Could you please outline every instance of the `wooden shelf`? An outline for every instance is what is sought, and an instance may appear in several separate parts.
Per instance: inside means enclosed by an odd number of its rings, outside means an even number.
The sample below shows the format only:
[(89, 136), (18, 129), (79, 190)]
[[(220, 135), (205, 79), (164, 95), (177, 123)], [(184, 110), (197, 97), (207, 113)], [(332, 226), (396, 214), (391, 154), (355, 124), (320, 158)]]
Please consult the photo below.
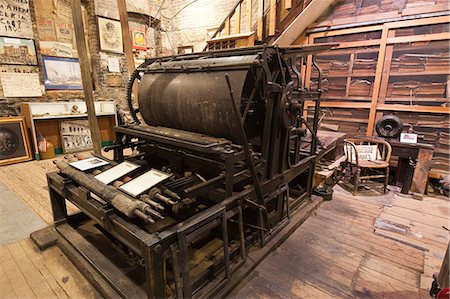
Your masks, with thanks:
[(386, 98), (385, 101), (389, 101), (408, 102), (446, 102), (450, 102), (450, 99), (448, 98)]
[(338, 100), (343, 101), (341, 100), (348, 101), (366, 101), (370, 102), (372, 99), (372, 97), (357, 97), (353, 96), (343, 97), (338, 96), (334, 97), (321, 97), (321, 100), (329, 101), (330, 100)]
[[(339, 78), (356, 77), (374, 77), (376, 73), (372, 72), (363, 72), (359, 72), (357, 73), (338, 74), (332, 74), (324, 75), (324, 79), (329, 78)], [(317, 77), (313, 77), (310, 79), (317, 79)], [(315, 73), (317, 72), (313, 72), (313, 76)]]
[(435, 75), (450, 75), (450, 72), (448, 71), (438, 70), (440, 71), (430, 71), (412, 72), (391, 72), (390, 74), (391, 78), (393, 76), (416, 76)]

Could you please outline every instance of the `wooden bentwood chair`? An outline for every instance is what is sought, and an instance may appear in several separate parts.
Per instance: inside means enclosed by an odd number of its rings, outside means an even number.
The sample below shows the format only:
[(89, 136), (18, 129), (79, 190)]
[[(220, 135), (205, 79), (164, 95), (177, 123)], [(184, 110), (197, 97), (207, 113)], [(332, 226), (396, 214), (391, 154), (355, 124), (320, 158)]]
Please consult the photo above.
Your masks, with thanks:
[(378, 138), (363, 137), (359, 138), (344, 139), (344, 152), (347, 157), (346, 166), (350, 166), (350, 172), (353, 173), (353, 168), (356, 168), (354, 175), (354, 183), (353, 196), (357, 192), (360, 181), (364, 180), (380, 178), (384, 178), (384, 193), (386, 193), (386, 188), (388, 183), (389, 173), (389, 163), (391, 156), (392, 149), (390, 144), (386, 141)]

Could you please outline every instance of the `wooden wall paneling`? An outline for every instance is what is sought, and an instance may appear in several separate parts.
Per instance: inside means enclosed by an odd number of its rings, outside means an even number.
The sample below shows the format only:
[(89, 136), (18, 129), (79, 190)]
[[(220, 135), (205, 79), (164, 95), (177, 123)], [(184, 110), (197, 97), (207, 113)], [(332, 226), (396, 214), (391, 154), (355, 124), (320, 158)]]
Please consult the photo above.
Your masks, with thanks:
[(284, 5), (285, 9), (291, 9), (292, 7), (292, 0), (284, 0)]
[(378, 55), (375, 77), (373, 85), (373, 90), (371, 104), (369, 113), (369, 117), (367, 131), (367, 136), (372, 136), (375, 123), (375, 119), (379, 93), (384, 63), (386, 48), (387, 44), (386, 43), (388, 36), (389, 28), (384, 24), (382, 31), (379, 54)]

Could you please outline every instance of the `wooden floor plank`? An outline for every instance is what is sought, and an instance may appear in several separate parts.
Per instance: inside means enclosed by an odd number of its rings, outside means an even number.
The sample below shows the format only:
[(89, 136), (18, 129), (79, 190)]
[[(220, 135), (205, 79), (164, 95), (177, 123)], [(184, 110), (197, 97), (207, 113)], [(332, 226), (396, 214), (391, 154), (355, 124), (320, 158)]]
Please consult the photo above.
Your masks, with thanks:
[(35, 246), (31, 239), (26, 239), (19, 242), (25, 252), (32, 262), (34, 266), (38, 269), (49, 285), (58, 298), (62, 299), (69, 298), (67, 294), (52, 275), (47, 268), (43, 261), (40, 250)]
[(425, 224), (439, 228), (442, 228), (442, 226), (449, 226), (449, 219), (432, 215), (425, 213), (403, 208), (403, 207), (394, 206), (392, 207), (384, 207), (383, 213), (394, 215), (400, 217), (407, 219), (413, 219), (417, 222)]
[(88, 283), (84, 277), (64, 255), (58, 247), (54, 246), (43, 251), (42, 254), (43, 260), (46, 267), (58, 283), (71, 298), (94, 298), (95, 292), (92, 286)]
[(397, 263), (417, 269), (421, 269), (423, 266), (423, 253), (419, 253), (418, 251), (401, 244), (370, 233), (362, 232), (355, 229), (350, 229), (346, 230), (335, 225), (326, 224), (326, 219), (320, 219), (320, 221), (314, 222), (312, 221), (304, 223), (304, 228), (316, 231), (316, 233), (324, 237), (346, 245), (351, 250), (359, 250), (362, 252), (369, 252)]
[(0, 298), (17, 298), (17, 296), (10, 281), (9, 281), (8, 277), (3, 268), (2, 264), (0, 262)]
[(56, 294), (53, 291), (45, 279), (37, 269), (36, 269), (31, 261), (25, 253), (18, 242), (7, 245), (8, 249), (11, 255), (14, 259), (20, 270), (27, 281), (34, 294), (39, 298), (57, 298)]
[(19, 268), (19, 266), (11, 255), (9, 250), (8, 250), (7, 246), (0, 246), (0, 251), (1, 263), (2, 267), (8, 278), (8, 279), (12, 286), (17, 297), (20, 298), (36, 298), (36, 296)]

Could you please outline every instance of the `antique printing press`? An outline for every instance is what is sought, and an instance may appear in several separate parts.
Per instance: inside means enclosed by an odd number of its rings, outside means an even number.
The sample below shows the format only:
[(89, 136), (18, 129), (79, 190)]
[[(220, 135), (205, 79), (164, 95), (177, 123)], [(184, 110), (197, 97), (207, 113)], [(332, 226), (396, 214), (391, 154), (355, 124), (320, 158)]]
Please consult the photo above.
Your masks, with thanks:
[[(321, 71), (314, 62), (314, 52), (330, 49), (333, 45), (325, 44), (320, 46), (286, 47), (265, 46), (189, 54), (148, 60), (135, 71), (129, 84), (128, 100), (135, 123), (116, 127), (116, 143), (105, 150), (114, 150), (114, 160), (107, 166), (97, 169), (98, 173), (125, 161), (138, 165), (138, 169), (127, 177), (108, 185), (97, 180), (92, 172), (83, 172), (62, 161), (56, 163), (60, 171), (47, 174), (56, 230), (59, 235), (60, 245), (77, 266), (81, 267), (95, 285), (107, 285), (120, 297), (178, 298), (224, 296), (268, 253), (267, 243), (288, 225), (293, 225), (292, 218), (310, 194), (318, 141), (316, 135), (319, 114)], [(149, 187), (145, 192), (131, 195), (120, 188), (124, 181), (132, 180), (151, 170), (163, 175), (165, 179)], [(315, 90), (306, 89), (298, 66), (306, 63), (308, 54), (319, 75), (319, 88)], [(303, 118), (305, 101), (315, 101), (314, 117), (308, 124)], [(131, 97), (132, 85), (139, 81), (138, 108)], [(68, 217), (66, 200), (78, 207), (82, 212)], [(260, 260), (247, 258), (253, 252), (259, 253)], [(124, 151), (131, 149), (133, 154), (124, 156)]]

